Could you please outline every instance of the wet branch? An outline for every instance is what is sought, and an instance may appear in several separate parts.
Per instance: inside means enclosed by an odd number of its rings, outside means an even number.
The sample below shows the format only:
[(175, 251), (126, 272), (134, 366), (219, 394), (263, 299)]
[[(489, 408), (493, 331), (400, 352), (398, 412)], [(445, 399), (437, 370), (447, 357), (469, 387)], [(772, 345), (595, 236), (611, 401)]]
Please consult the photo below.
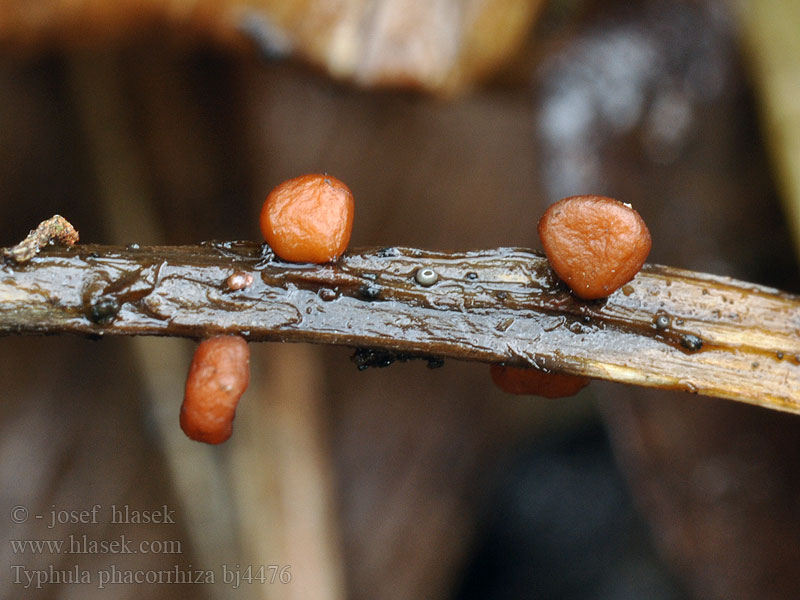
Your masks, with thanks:
[[(238, 333), (253, 341), (270, 340), (333, 344), (427, 357), (525, 365), (639, 385), (683, 390), (800, 413), (800, 298), (765, 287), (721, 277), (647, 264), (633, 281), (604, 301), (578, 301), (554, 278), (544, 257), (523, 249), (500, 249), (460, 253), (441, 253), (404, 248), (354, 249), (334, 265), (320, 266), (279, 262), (266, 248), (253, 243), (229, 242), (180, 247), (118, 247), (87, 245), (45, 248), (28, 262), (4, 264), (0, 278), (0, 335), (20, 334), (149, 335), (200, 337), (221, 333)], [(431, 268), (439, 278), (430, 286), (421, 285), (414, 276), (420, 268)], [(238, 288), (252, 274), (252, 284)]]

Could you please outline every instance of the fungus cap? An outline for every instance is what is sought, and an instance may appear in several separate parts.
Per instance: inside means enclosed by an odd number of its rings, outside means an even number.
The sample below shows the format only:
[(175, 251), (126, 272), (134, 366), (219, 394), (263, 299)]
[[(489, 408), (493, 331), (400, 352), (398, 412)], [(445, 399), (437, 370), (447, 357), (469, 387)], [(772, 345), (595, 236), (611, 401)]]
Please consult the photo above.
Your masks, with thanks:
[(585, 299), (595, 299), (608, 296), (633, 278), (643, 265), (650, 251), (652, 243), (649, 231), (641, 216), (629, 205), (607, 197), (587, 195), (565, 198), (550, 206), (539, 221), (538, 232), (546, 255), (554, 271), (571, 289), (576, 296)]
[(588, 378), (558, 373), (550, 373), (531, 368), (520, 368), (496, 364), (492, 364), (489, 369), (493, 382), (505, 392), (520, 395), (533, 395), (548, 398), (557, 398), (573, 396), (590, 382)]
[(308, 262), (320, 264), (335, 261), (346, 250), (351, 236), (354, 210), (354, 199), (351, 191), (341, 180), (326, 174), (307, 174), (285, 181), (272, 190), (264, 202), (260, 216), (260, 226), (265, 239), (278, 257), (291, 262)]
[(196, 348), (186, 381), (185, 394), (180, 414), (180, 425), (187, 436), (193, 440), (216, 444), (226, 441), (232, 433), (232, 424), (239, 400), (249, 384), (249, 348), (244, 338), (234, 335), (224, 335), (210, 338), (202, 341)]

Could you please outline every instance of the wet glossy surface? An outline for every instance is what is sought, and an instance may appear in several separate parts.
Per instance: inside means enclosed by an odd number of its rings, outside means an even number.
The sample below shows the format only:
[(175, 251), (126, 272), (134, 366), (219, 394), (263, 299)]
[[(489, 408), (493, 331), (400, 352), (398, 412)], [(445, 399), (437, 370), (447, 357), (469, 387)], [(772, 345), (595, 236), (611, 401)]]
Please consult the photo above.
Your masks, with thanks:
[[(527, 250), (510, 248), (456, 253), (431, 252), (408, 248), (360, 249), (331, 265), (288, 263), (275, 258), (267, 247), (247, 242), (222, 242), (193, 247), (143, 247), (135, 250), (87, 245), (69, 249), (50, 248), (21, 269), (4, 268), (0, 277), (0, 329), (4, 334), (60, 331), (100, 336), (114, 334), (176, 335), (199, 338), (233, 332), (252, 340), (304, 341), (381, 349), (400, 355), (420, 355), (509, 364), (772, 404), (786, 410), (800, 411), (800, 301), (794, 296), (732, 279), (649, 265), (631, 282), (605, 300), (585, 301), (575, 298), (552, 272), (544, 256)], [(428, 288), (417, 283), (416, 273), (422, 268), (434, 269), (439, 279)], [(236, 290), (226, 283), (234, 273), (254, 276), (252, 285)]]

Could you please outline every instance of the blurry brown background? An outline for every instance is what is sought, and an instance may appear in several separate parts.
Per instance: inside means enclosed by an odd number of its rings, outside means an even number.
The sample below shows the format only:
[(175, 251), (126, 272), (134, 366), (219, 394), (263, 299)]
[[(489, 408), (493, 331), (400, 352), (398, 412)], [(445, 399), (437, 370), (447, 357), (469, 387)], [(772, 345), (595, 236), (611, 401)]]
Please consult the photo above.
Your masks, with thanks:
[[(653, 262), (729, 275), (800, 292), (795, 248), (791, 244), (792, 179), (785, 169), (786, 143), (771, 135), (772, 162), (762, 132), (776, 121), (769, 62), (772, 41), (758, 36), (762, 15), (712, 0), (643, 2), (439, 0), (433, 2), (317, 0), (286, 2), (6, 2), (0, 8), (0, 246), (15, 243), (41, 220), (58, 212), (75, 224), (85, 242), (190, 244), (209, 239), (259, 239), (256, 216), (265, 194), (284, 178), (324, 170), (348, 182), (358, 201), (352, 246), (397, 244), (448, 250), (508, 246), (539, 247), (534, 225), (548, 203), (579, 192), (610, 195), (635, 205), (654, 233)], [(800, 422), (794, 416), (698, 397), (596, 382), (574, 399), (555, 401), (507, 396), (492, 387), (485, 365), (450, 362), (436, 371), (414, 362), (358, 373), (346, 349), (273, 344), (253, 345), (253, 381), (239, 409), (231, 442), (211, 449), (185, 439), (177, 420), (192, 344), (183, 340), (45, 338), (0, 339), (0, 465), (2, 598), (526, 598), (785, 599), (800, 594)], [(15, 552), (12, 540), (69, 539), (69, 535), (101, 540), (180, 541), (180, 553), (74, 554)], [(98, 586), (99, 571), (211, 570), (216, 584)], [(88, 570), (91, 585), (51, 583), (36, 591), (14, 565), (32, 569)], [(246, 566), (290, 565), (291, 583), (224, 583), (223, 568), (244, 574)], [(111, 506), (175, 510), (175, 524), (109, 524)], [(87, 510), (101, 504), (100, 522), (49, 524), (51, 511)], [(782, 181), (782, 210), (773, 173)]]

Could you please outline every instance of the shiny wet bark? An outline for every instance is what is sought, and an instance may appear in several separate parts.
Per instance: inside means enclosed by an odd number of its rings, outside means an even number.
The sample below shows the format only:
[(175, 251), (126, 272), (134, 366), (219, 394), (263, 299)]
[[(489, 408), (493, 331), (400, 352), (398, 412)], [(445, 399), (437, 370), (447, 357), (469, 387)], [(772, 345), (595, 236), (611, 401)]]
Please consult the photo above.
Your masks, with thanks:
[[(292, 264), (276, 259), (268, 247), (249, 242), (210, 242), (199, 246), (119, 247), (84, 245), (68, 248), (50, 248), (26, 264), (5, 267), (0, 285), (0, 333), (9, 334), (159, 335), (200, 338), (221, 334), (239, 334), (251, 341), (307, 342), (376, 349), (396, 355), (506, 363), (647, 386), (683, 390), (800, 413), (800, 298), (771, 288), (701, 273), (648, 264), (632, 282), (605, 299), (588, 302), (575, 298), (553, 274), (545, 258), (532, 251), (511, 248), (453, 253), (391, 247), (354, 250), (332, 265)], [(227, 281), (235, 272), (253, 275), (252, 285), (233, 290)], [(420, 269), (432, 269), (437, 275), (435, 283), (422, 285), (415, 276)]]

